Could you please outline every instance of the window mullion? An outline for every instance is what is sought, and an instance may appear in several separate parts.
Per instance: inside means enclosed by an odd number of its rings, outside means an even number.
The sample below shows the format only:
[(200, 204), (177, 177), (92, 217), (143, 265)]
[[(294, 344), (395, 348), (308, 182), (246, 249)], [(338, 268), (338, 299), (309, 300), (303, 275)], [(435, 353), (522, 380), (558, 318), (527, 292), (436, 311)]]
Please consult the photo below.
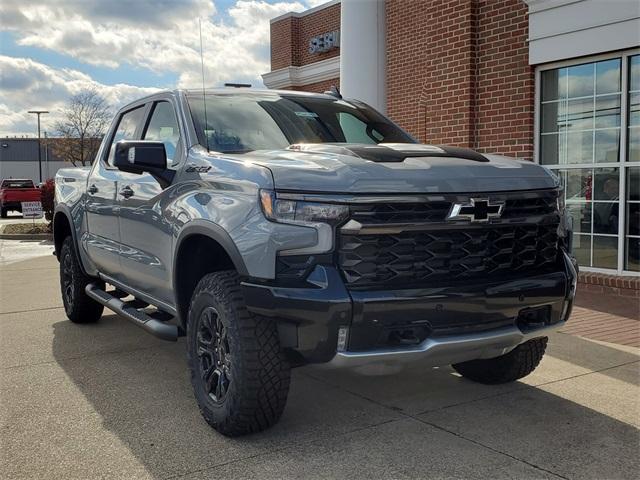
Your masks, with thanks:
[(620, 106), (621, 104), (620, 127), (621, 125), (620, 136), (619, 163), (620, 161), (619, 194), (618, 237), (618, 273), (622, 273), (625, 268), (626, 236), (626, 218), (627, 214), (626, 191), (626, 175), (628, 155), (627, 150), (628, 126), (628, 121), (629, 113), (628, 108), (629, 92), (629, 55), (623, 55), (621, 62), (621, 88), (622, 92)]

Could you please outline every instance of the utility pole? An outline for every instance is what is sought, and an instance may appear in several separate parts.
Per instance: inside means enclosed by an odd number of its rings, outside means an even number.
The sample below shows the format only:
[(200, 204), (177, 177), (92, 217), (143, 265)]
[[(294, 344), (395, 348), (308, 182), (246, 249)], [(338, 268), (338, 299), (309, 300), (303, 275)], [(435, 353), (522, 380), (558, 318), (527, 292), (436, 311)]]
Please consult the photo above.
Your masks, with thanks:
[(40, 118), (41, 114), (48, 114), (50, 111), (38, 110), (32, 110), (27, 113), (36, 114), (37, 116), (38, 140), (38, 152), (39, 174), (39, 183), (42, 183), (42, 170), (41, 149), (41, 145), (40, 122)]
[(45, 145), (45, 165), (46, 179), (50, 178), (49, 161), (49, 149), (48, 136), (47, 131), (44, 131)]

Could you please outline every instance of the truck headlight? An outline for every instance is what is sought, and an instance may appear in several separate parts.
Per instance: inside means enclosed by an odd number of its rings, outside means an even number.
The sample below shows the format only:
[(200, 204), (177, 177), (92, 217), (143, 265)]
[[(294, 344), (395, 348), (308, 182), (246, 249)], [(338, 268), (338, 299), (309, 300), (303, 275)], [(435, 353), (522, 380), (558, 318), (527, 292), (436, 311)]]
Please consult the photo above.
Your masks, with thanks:
[(275, 192), (270, 190), (260, 190), (260, 201), (264, 214), (269, 220), (282, 223), (305, 224), (312, 224), (323, 223), (333, 225), (338, 224), (347, 219), (349, 212), (349, 208), (345, 205), (329, 204), (283, 199), (278, 199)]

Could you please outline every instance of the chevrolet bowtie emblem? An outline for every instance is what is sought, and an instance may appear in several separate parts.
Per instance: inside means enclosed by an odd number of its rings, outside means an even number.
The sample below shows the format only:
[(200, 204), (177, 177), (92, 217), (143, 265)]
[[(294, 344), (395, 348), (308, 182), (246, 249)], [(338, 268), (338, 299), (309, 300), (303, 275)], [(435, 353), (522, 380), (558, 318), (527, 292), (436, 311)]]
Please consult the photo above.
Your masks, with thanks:
[(464, 220), (472, 222), (487, 222), (493, 218), (500, 218), (504, 208), (504, 202), (498, 202), (492, 203), (487, 199), (471, 198), (467, 204), (457, 203), (453, 204), (447, 218), (448, 221)]

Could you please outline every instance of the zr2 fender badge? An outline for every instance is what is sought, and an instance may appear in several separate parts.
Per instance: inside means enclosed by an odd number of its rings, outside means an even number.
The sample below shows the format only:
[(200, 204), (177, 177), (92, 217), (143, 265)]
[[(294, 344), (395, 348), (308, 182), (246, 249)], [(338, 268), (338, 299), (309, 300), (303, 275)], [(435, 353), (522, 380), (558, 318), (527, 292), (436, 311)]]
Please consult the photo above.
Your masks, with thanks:
[(205, 165), (200, 166), (192, 164), (191, 164), (187, 166), (186, 171), (186, 172), (191, 173), (195, 172), (196, 173), (206, 173), (211, 170), (211, 166), (203, 166)]

